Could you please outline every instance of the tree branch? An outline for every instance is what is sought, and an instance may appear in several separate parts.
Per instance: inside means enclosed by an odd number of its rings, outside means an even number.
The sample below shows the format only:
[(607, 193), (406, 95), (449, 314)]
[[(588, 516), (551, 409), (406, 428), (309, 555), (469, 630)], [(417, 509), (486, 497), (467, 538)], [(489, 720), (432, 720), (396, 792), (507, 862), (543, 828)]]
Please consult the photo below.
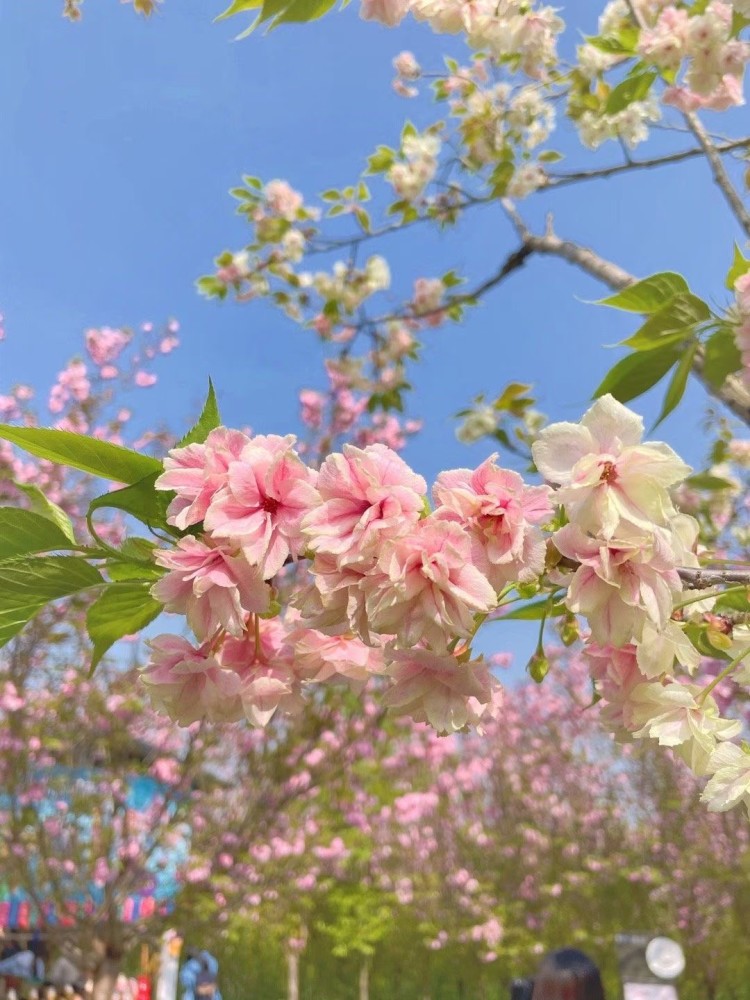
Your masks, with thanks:
[(730, 584), (745, 584), (750, 586), (750, 570), (733, 570), (729, 571), (721, 570), (713, 570), (701, 568), (678, 568), (680, 578), (688, 589), (700, 589)]
[[(540, 189), (546, 191), (576, 183), (596, 179), (604, 179), (618, 174), (640, 169), (648, 169), (692, 159), (706, 154), (704, 147), (701, 146), (646, 160), (632, 160), (606, 167), (560, 174), (548, 174), (549, 182)], [(750, 147), (750, 137), (742, 139), (724, 142), (712, 147), (718, 155)]]
[[(505, 199), (503, 206), (521, 240), (522, 246), (527, 248), (533, 253), (561, 257), (616, 291), (620, 290), (635, 282), (637, 278), (614, 263), (605, 259), (589, 248), (560, 238), (555, 232), (549, 216), (545, 234), (542, 236), (531, 234), (512, 204)], [(731, 412), (746, 424), (750, 426), (750, 393), (737, 375), (730, 375), (719, 388), (714, 387), (704, 376), (705, 354), (700, 348), (695, 354), (692, 364), (693, 372), (709, 394), (720, 400)]]
[(710, 164), (715, 182), (724, 194), (725, 198), (746, 235), (750, 238), (750, 213), (734, 186), (721, 159), (718, 148), (714, 144), (697, 115), (693, 112), (686, 112), (684, 116), (690, 130), (695, 136)]

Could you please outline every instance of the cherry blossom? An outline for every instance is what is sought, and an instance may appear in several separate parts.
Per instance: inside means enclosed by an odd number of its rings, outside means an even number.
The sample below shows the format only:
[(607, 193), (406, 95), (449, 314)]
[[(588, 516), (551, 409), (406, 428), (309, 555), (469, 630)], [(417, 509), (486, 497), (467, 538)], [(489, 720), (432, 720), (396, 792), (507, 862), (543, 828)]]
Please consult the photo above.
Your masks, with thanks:
[(241, 637), (245, 629), (247, 617), (251, 612), (266, 613), (270, 604), (270, 592), (259, 569), (251, 565), (235, 550), (213, 544), (207, 544), (199, 539), (188, 536), (179, 540), (175, 549), (155, 553), (155, 562), (171, 571), (153, 586), (152, 594), (169, 611), (184, 614), (197, 639), (205, 640), (221, 626), (234, 636)]
[(664, 525), (675, 512), (666, 489), (687, 476), (690, 469), (669, 446), (660, 442), (640, 443), (643, 432), (643, 420), (609, 395), (605, 395), (584, 414), (580, 424), (558, 423), (544, 429), (532, 449), (536, 466), (547, 481), (559, 486), (555, 496), (581, 529), (611, 537), (623, 521), (647, 530), (653, 525)]
[(238, 459), (228, 465), (226, 484), (212, 498), (204, 519), (205, 526), (215, 538), (231, 539), (240, 545), (247, 559), (254, 565), (260, 566), (266, 579), (273, 577), (288, 558), (298, 558), (303, 548), (302, 518), (314, 501), (315, 473), (304, 465), (293, 448), (294, 436), (260, 435), (253, 438), (243, 449)]

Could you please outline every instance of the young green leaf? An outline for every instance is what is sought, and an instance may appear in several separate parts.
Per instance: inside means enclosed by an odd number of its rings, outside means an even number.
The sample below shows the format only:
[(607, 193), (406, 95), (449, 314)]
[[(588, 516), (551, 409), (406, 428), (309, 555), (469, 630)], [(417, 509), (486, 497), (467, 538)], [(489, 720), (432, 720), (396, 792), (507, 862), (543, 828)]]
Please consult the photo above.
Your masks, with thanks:
[(551, 605), (548, 598), (523, 605), (504, 614), (497, 620), (504, 620), (508, 619), (517, 620), (540, 620), (546, 617), (558, 617), (568, 612), (567, 608), (561, 603)]
[(155, 458), (117, 445), (80, 434), (55, 429), (20, 427), (0, 423), (0, 439), (4, 439), (38, 457), (116, 482), (133, 483), (155, 472), (161, 472), (161, 463)]
[(181, 448), (193, 443), (203, 443), (210, 432), (221, 425), (221, 417), (212, 380), (209, 378), (208, 394), (198, 421), (191, 429), (179, 442), (176, 447)]
[(53, 601), (102, 584), (104, 578), (85, 558), (70, 556), (52, 556), (21, 559), (0, 565), (0, 646), (4, 646), (47, 604)]
[(33, 484), (14, 481), (14, 485), (26, 495), (29, 501), (32, 511), (52, 521), (65, 535), (72, 544), (76, 543), (73, 526), (69, 517), (62, 508), (48, 499), (39, 487)]
[(651, 315), (634, 335), (622, 342), (623, 346), (629, 346), (637, 351), (650, 350), (676, 340), (683, 340), (691, 337), (697, 325), (710, 319), (711, 313), (704, 301), (689, 292), (676, 294), (666, 305)]
[(704, 472), (700, 472), (692, 475), (685, 480), (685, 485), (691, 489), (715, 491), (735, 488), (735, 484), (726, 479)]
[(681, 275), (673, 272), (660, 272), (634, 283), (612, 296), (599, 300), (598, 304), (604, 305), (626, 311), (648, 314), (656, 312), (678, 294), (690, 292), (687, 283)]
[(634, 102), (642, 100), (646, 97), (658, 75), (655, 70), (647, 70), (627, 77), (614, 87), (607, 99), (605, 113), (609, 115), (615, 115)]
[(91, 669), (93, 671), (104, 655), (117, 640), (140, 631), (153, 621), (163, 611), (163, 606), (150, 595), (151, 581), (133, 580), (108, 585), (89, 609), (87, 615), (87, 629), (93, 645), (93, 651)]
[(22, 556), (46, 551), (65, 550), (75, 546), (75, 541), (52, 520), (44, 515), (24, 509), (9, 507), (0, 507), (0, 562)]
[(722, 326), (707, 340), (704, 346), (703, 375), (714, 388), (719, 388), (725, 381), (728, 375), (738, 371), (742, 368), (742, 358), (735, 339), (733, 330), (727, 326)]
[(158, 491), (153, 487), (160, 472), (149, 475), (130, 486), (103, 494), (92, 501), (89, 506), (89, 515), (98, 509), (112, 508), (124, 511), (151, 528), (160, 528), (171, 533), (175, 531), (166, 522), (167, 508), (174, 494), (169, 491)]
[(746, 259), (738, 246), (735, 242), (733, 261), (731, 266), (726, 276), (725, 283), (727, 289), (733, 292), (736, 281), (750, 270), (750, 260)]
[(679, 359), (682, 352), (679, 344), (671, 343), (650, 351), (628, 354), (614, 365), (607, 374), (595, 392), (594, 398), (610, 393), (621, 402), (625, 403), (645, 392), (658, 382)]
[(262, 0), (233, 0), (229, 7), (217, 16), (214, 20), (219, 21), (241, 13), (256, 9), (261, 6)]
[(134, 536), (130, 536), (123, 543), (119, 550), (121, 561), (112, 557), (106, 564), (106, 572), (113, 581), (137, 580), (154, 582), (163, 576), (166, 571), (155, 563), (153, 557), (154, 550), (158, 547), (155, 543), (147, 539)]
[(684, 352), (677, 365), (666, 392), (662, 409), (652, 430), (656, 428), (678, 405), (684, 394), (692, 367), (693, 359), (698, 348), (698, 344), (691, 344)]

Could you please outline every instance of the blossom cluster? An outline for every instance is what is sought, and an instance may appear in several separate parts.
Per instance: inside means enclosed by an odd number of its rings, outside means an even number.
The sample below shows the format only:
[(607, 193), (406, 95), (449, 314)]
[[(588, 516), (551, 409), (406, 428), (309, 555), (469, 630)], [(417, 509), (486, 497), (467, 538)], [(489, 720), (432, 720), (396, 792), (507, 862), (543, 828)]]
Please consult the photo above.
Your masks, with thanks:
[[(200, 645), (196, 647), (178, 637), (162, 636), (152, 642), (152, 661), (143, 674), (158, 703), (183, 725), (202, 717), (232, 720), (244, 715), (254, 724), (263, 725), (277, 709), (292, 711), (299, 707), (303, 683), (337, 676), (360, 685), (372, 674), (385, 674), (392, 683), (383, 696), (385, 704), (431, 723), (442, 732), (458, 729), (497, 709), (499, 690), (484, 660), (470, 658), (470, 642), (477, 628), (476, 616), (486, 616), (498, 606), (497, 594), (512, 581), (532, 579), (544, 569), (544, 544), (539, 525), (553, 514), (547, 487), (527, 487), (517, 473), (501, 469), (491, 457), (477, 469), (442, 473), (434, 487), (436, 509), (426, 514), (426, 483), (385, 445), (345, 446), (343, 453), (330, 455), (317, 471), (302, 463), (292, 437), (249, 436), (219, 427), (204, 442), (171, 452), (157, 487), (176, 492), (169, 509), (169, 521), (182, 531), (201, 525), (200, 535), (186, 534), (173, 550), (159, 550), (155, 561), (168, 571), (152, 588), (167, 610), (184, 614)], [(279, 572), (309, 555), (310, 582), (296, 591), (293, 610), (282, 618), (273, 616)]]
[(474, 469), (455, 469), (438, 475), (429, 504), (426, 482), (385, 444), (346, 445), (315, 468), (302, 461), (293, 436), (250, 435), (220, 426), (203, 441), (170, 451), (156, 488), (173, 493), (167, 520), (184, 534), (171, 549), (156, 550), (155, 560), (166, 572), (151, 590), (167, 611), (184, 614), (197, 642), (165, 634), (154, 639), (143, 677), (157, 703), (178, 722), (247, 720), (264, 726), (276, 712), (298, 712), (311, 682), (339, 680), (359, 690), (377, 676), (383, 705), (446, 732), (477, 726), (501, 712), (501, 691), (488, 663), (472, 654), (472, 642), (483, 621), (517, 598), (548, 589), (550, 607), (558, 592), (570, 613), (584, 615), (591, 630), (586, 647), (606, 720), (617, 734), (657, 740), (675, 748), (697, 774), (708, 774), (720, 743), (737, 735), (740, 723), (722, 718), (711, 693), (676, 676), (677, 669), (694, 672), (700, 656), (683, 630), (681, 569), (696, 567), (697, 521), (675, 509), (669, 492), (690, 470), (665, 443), (642, 443), (643, 421), (610, 396), (602, 397), (577, 424), (556, 423), (541, 431), (533, 448), (534, 463), (549, 485), (527, 485), (518, 473), (500, 467), (493, 454)]
[(742, 80), (745, 67), (750, 57), (750, 43), (732, 37), (733, 6), (721, 0), (713, 0), (702, 13), (693, 14), (678, 4), (665, 4), (653, 26), (643, 29), (638, 44), (638, 53), (646, 61), (666, 73), (677, 74), (686, 61), (687, 66), (682, 83), (668, 88), (663, 98), (664, 104), (673, 105), (683, 111), (693, 111), (703, 108), (720, 111), (743, 103)]
[(437, 171), (438, 159), (442, 143), (437, 135), (429, 133), (421, 134), (416, 133), (404, 136), (402, 143), (403, 160), (395, 163), (386, 174), (386, 178), (392, 185), (398, 197), (411, 201), (420, 196)]
[(541, 78), (556, 61), (556, 38), (563, 28), (563, 23), (552, 6), (542, 6), (522, 0), (482, 0), (468, 5), (457, 0), (362, 0), (361, 15), (365, 20), (373, 20), (394, 27), (410, 12), (416, 20), (427, 22), (435, 32), (454, 34), (464, 31), (472, 48), (488, 53), (498, 61), (512, 57), (518, 60), (523, 71), (533, 77)]
[[(606, 396), (587, 412), (580, 424), (556, 424), (542, 431), (532, 450), (539, 472), (558, 487), (556, 494), (568, 521), (551, 536), (559, 560), (550, 576), (567, 590), (563, 601), (570, 611), (585, 615), (591, 632), (585, 648), (602, 705), (602, 716), (620, 738), (651, 738), (675, 750), (699, 777), (726, 768), (729, 757), (744, 770), (745, 788), (750, 782), (750, 757), (738, 748), (723, 750), (723, 742), (739, 735), (741, 722), (723, 718), (710, 691), (676, 674), (680, 670), (692, 675), (701, 659), (684, 630), (684, 619), (693, 612), (710, 610), (711, 599), (698, 594), (682, 602), (683, 585), (678, 571), (699, 565), (694, 551), (699, 527), (694, 518), (676, 510), (668, 491), (690, 472), (678, 456), (664, 443), (642, 443), (643, 421)], [(706, 791), (716, 809), (735, 804), (717, 792), (718, 778)]]

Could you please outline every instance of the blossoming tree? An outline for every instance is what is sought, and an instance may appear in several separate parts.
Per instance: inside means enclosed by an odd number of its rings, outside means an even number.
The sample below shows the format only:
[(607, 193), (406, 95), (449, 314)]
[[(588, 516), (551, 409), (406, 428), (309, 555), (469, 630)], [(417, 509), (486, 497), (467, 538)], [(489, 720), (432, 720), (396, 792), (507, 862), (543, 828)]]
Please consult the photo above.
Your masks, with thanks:
[(612, 992), (618, 988), (612, 941), (616, 933), (636, 928), (676, 932), (685, 946), (690, 965), (680, 981), (680, 996), (723, 995), (743, 987), (742, 961), (732, 958), (746, 919), (748, 826), (742, 813), (720, 814), (694, 809), (700, 782), (677, 761), (630, 746), (625, 760), (605, 734), (592, 735), (590, 699), (589, 670), (581, 656), (556, 652), (555, 669), (540, 691), (520, 686), (507, 691), (502, 718), (490, 720), (483, 735), (438, 737), (429, 726), (386, 715), (373, 700), (341, 699), (317, 748), (300, 755), (295, 774), (309, 791), (292, 799), (258, 840), (253, 834), (208, 858), (201, 876), (182, 896), (179, 912), (212, 911), (211, 879), (228, 903), (219, 910), (234, 946), (222, 943), (225, 990), (233, 989), (234, 977), (259, 1000), (279, 995), (283, 988), (284, 958), (297, 977), (287, 995), (352, 996), (357, 980), (360, 1000), (375, 996), (494, 996), (512, 977), (533, 972), (542, 952), (564, 940), (574, 942), (602, 962)]
[[(164, 611), (184, 616), (193, 636), (157, 635), (142, 677), (158, 705), (180, 724), (246, 720), (261, 727), (276, 713), (297, 713), (314, 685), (334, 679), (377, 688), (384, 706), (449, 733), (502, 717), (502, 691), (489, 663), (474, 651), (475, 637), (487, 623), (515, 616), (541, 622), (540, 644), (528, 670), (540, 682), (549, 668), (542, 641), (545, 621), (557, 622), (565, 642), (581, 637), (603, 718), (616, 736), (672, 747), (706, 783), (704, 799), (714, 811), (750, 802), (750, 756), (736, 712), (720, 710), (714, 691), (725, 679), (746, 690), (750, 608), (744, 535), (730, 524), (723, 534), (697, 517), (702, 492), (731, 502), (745, 486), (716, 474), (695, 476), (668, 444), (643, 440), (643, 420), (624, 405), (668, 376), (660, 420), (677, 408), (691, 375), (736, 418), (749, 423), (750, 264), (741, 246), (728, 248), (726, 285), (734, 301), (711, 307), (672, 271), (638, 279), (594, 251), (559, 236), (551, 222), (535, 233), (518, 210), (520, 200), (603, 177), (705, 158), (743, 241), (750, 237), (750, 217), (734, 158), (746, 155), (750, 139), (717, 137), (701, 117), (741, 105), (750, 11), (745, 0), (611, 0), (570, 66), (558, 57), (557, 42), (565, 26), (557, 11), (538, 3), (437, 0), (363, 0), (362, 16), (395, 26), (409, 13), (441, 33), (460, 34), (473, 52), (463, 65), (450, 57), (443, 72), (426, 74), (410, 52), (395, 59), (397, 92), (416, 99), (420, 80), (430, 77), (444, 116), (421, 131), (407, 121), (397, 147), (379, 145), (365, 173), (383, 182), (382, 219), (368, 212), (371, 191), (364, 177), (311, 203), (284, 181), (247, 176), (233, 193), (252, 231), (244, 249), (224, 252), (198, 286), (208, 297), (267, 298), (319, 338), (327, 349), (328, 391), (306, 390), (301, 400), (311, 439), (298, 447), (292, 435), (251, 435), (222, 426), (212, 387), (199, 421), (163, 461), (71, 430), (4, 424), (1, 437), (35, 455), (121, 484), (91, 501), (86, 537), (48, 508), (3, 510), (11, 541), (1, 553), (0, 638), (8, 642), (48, 600), (85, 590), (96, 597), (87, 614), (95, 664), (117, 638), (142, 629)], [(604, 305), (642, 318), (579, 423), (543, 423), (524, 384), (509, 384), (491, 405), (481, 401), (464, 414), (463, 436), (494, 438), (508, 452), (532, 458), (538, 478), (529, 483), (493, 455), (475, 468), (442, 471), (432, 488), (395, 453), (416, 424), (399, 420), (421, 334), (462, 314), (539, 254), (561, 258), (610, 286)], [(386, 235), (415, 226), (446, 228), (487, 205), (504, 210), (518, 245), (490, 274), (463, 289), (459, 273), (419, 279), (401, 307), (376, 306), (391, 277), (385, 258), (361, 251)], [(549, 139), (560, 107), (586, 150), (613, 141), (624, 154), (613, 165), (564, 170)], [(225, 16), (259, 9), (259, 21), (308, 20), (331, 5), (237, 0)], [(117, 544), (97, 533), (94, 514), (110, 506), (138, 519), (150, 534)], [(631, 156), (661, 115), (689, 142), (648, 158)], [(701, 685), (695, 675), (702, 654), (725, 661), (721, 673)], [(713, 452), (717, 463), (727, 456), (729, 444), (722, 425)], [(313, 273), (307, 263), (318, 257), (332, 263)]]
[[(12, 636), (0, 652), (0, 861), (5, 891), (0, 900), (0, 927), (21, 930), (40, 929), (54, 954), (65, 953), (83, 972), (94, 974), (96, 1000), (108, 1000), (124, 960), (138, 942), (154, 944), (180, 892), (196, 882), (211, 893), (213, 926), (222, 910), (220, 867), (213, 868), (216, 844), (231, 845), (263, 834), (307, 787), (299, 780), (298, 759), (314, 749), (329, 721), (324, 705), (303, 729), (289, 730), (282, 715), (270, 726), (275, 735), (248, 727), (214, 728), (195, 723), (181, 730), (151, 706), (134, 665), (137, 648), (131, 644), (93, 674), (83, 666), (90, 658), (85, 595), (78, 594), (42, 609), (22, 632), (11, 625)], [(106, 328), (86, 332), (85, 355), (66, 364), (45, 399), (37, 403), (32, 387), (18, 384), (0, 398), (0, 412), (27, 424), (35, 423), (44, 407), (62, 434), (89, 433), (91, 444), (119, 448), (133, 418), (128, 396), (156, 383), (155, 364), (178, 346), (177, 325), (171, 321), (163, 331), (147, 325), (140, 332)], [(23, 459), (5, 444), (0, 453), (3, 564), (11, 570), (23, 565), (24, 549), (84, 533), (86, 508), (95, 508), (93, 478), (48, 462)], [(78, 580), (75, 556), (61, 555), (40, 562), (39, 585), (60, 597)], [(95, 527), (98, 542), (139, 556), (139, 544), (127, 540), (116, 510)], [(168, 434), (146, 431), (133, 442), (135, 448), (162, 447)], [(187, 911), (179, 916), (182, 932), (206, 933), (205, 927)], [(19, 612), (19, 592), (4, 606), (9, 616)], [(12, 511), (23, 500), (22, 521), (14, 521)], [(130, 580), (126, 561), (114, 575)], [(325, 781), (325, 766), (317, 767), (316, 780)]]

